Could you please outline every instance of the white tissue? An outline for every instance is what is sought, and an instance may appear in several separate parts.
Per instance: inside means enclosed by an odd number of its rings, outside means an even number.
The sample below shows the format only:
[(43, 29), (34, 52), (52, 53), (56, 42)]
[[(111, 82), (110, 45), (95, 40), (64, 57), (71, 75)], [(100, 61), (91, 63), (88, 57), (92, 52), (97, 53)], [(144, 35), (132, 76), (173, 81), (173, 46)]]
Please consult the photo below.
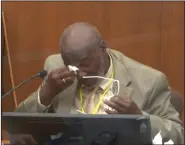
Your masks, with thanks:
[(74, 66), (68, 65), (69, 71), (75, 71), (80, 70), (78, 68)]
[[(162, 140), (161, 131), (154, 137), (153, 142), (153, 144), (162, 144)], [(164, 143), (165, 144), (174, 144), (172, 140), (170, 139), (169, 141)]]
[(78, 68), (74, 66), (68, 65), (69, 71), (76, 73), (74, 74), (77, 75), (77, 71), (80, 70)]

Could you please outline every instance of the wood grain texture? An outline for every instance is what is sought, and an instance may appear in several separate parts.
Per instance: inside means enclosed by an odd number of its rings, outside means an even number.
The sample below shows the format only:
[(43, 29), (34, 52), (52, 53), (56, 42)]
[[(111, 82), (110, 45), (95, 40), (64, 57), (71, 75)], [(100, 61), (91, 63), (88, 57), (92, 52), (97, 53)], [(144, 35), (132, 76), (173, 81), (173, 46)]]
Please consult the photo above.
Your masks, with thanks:
[[(162, 66), (163, 70), (162, 70), (167, 76), (170, 84), (172, 88), (180, 92), (184, 96), (184, 38), (184, 2), (177, 2), (176, 1), (175, 6), (173, 2), (169, 2), (167, 3), (163, 2), (162, 25), (162, 48), (161, 46), (162, 52), (161, 54), (162, 58)], [(181, 117), (184, 123), (184, 111)], [(184, 102), (184, 97), (182, 101)]]
[[(44, 61), (47, 56), (59, 52), (59, 38), (65, 27), (75, 22), (83, 21), (88, 22), (94, 25), (98, 28), (105, 40), (111, 48), (119, 50), (128, 56), (140, 62), (162, 71), (167, 75), (171, 86), (184, 95), (184, 11), (184, 2), (1, 2), (5, 12), (9, 44), (12, 58), (12, 64), (14, 75), (14, 80), (16, 84), (39, 71), (43, 68)], [(30, 94), (36, 90), (41, 81), (38, 79), (31, 82), (20, 88), (16, 91), (18, 104), (22, 101)], [(3, 111), (9, 111), (13, 109), (11, 101), (6, 98), (3, 102)], [(6, 90), (10, 89), (8, 76), (4, 75), (4, 86)], [(6, 55), (4, 58), (5, 70), (4, 74), (8, 74)]]

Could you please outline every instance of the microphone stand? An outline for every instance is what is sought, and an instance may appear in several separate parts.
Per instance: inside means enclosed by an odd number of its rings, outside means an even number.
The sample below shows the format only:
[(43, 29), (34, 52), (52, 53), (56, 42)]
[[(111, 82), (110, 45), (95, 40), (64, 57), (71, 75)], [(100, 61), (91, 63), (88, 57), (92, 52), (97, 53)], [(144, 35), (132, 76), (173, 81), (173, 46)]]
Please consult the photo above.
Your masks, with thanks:
[(46, 71), (42, 71), (40, 72), (25, 80), (15, 87), (10, 90), (1, 97), (2, 100), (5, 96), (6, 96), (10, 94), (11, 92), (15, 90), (19, 87), (23, 85), (29, 81), (37, 77), (41, 77), (42, 78), (46, 76), (47, 74), (47, 72)]

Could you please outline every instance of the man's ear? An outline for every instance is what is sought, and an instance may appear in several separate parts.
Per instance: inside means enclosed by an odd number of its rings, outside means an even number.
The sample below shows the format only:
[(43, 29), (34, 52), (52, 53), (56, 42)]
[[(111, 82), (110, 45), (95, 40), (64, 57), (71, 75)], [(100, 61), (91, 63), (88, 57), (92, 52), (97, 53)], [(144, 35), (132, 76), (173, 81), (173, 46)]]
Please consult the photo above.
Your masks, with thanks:
[(105, 41), (103, 39), (100, 43), (100, 48), (102, 48), (105, 53), (106, 51), (107, 45)]

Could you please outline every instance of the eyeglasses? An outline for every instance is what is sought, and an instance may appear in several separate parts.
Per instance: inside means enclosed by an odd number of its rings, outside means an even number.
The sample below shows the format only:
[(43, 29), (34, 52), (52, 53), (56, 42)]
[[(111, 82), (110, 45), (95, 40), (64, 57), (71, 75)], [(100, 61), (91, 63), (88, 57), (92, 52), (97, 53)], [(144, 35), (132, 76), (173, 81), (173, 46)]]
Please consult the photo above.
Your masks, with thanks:
[(94, 78), (98, 79), (96, 78), (100, 79), (104, 80), (102, 79), (107, 80), (112, 81), (112, 82), (109, 88), (110, 89), (112, 90), (113, 96), (117, 96), (119, 94), (120, 86), (119, 80), (112, 79), (100, 76), (84, 76), (81, 78), (86, 79), (96, 79)]

